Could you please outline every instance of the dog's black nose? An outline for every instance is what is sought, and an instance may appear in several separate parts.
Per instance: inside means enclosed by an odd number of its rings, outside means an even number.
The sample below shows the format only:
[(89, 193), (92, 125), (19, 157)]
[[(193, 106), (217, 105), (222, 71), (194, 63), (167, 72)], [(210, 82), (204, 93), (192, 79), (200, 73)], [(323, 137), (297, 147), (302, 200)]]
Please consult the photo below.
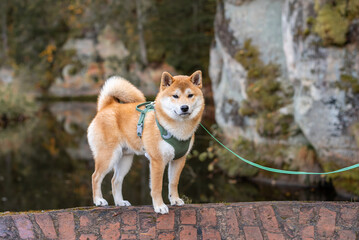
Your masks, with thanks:
[(181, 107), (181, 111), (184, 112), (188, 112), (189, 108), (187, 105), (182, 105)]

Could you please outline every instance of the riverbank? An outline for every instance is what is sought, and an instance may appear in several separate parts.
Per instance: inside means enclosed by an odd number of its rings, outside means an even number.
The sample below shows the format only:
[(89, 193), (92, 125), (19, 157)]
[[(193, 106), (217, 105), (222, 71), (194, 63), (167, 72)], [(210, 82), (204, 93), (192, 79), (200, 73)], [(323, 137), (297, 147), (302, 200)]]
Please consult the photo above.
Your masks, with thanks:
[(114, 207), (89, 207), (47, 211), (14, 213), (10, 212), (0, 213), (0, 239), (7, 239), (126, 239), (253, 239), (355, 239), (359, 231), (358, 215), (359, 203), (353, 202), (256, 202), (252, 203), (191, 204), (179, 207), (170, 207), (169, 215), (161, 215), (154, 213), (152, 207), (148, 206)]

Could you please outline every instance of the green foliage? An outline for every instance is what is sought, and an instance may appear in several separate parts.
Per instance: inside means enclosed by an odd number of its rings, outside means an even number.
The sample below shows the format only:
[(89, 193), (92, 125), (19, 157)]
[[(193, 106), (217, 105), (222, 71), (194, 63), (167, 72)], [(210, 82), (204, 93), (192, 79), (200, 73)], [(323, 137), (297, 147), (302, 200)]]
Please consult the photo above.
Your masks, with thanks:
[(238, 51), (235, 56), (235, 58), (246, 70), (254, 72), (253, 74), (259, 69), (256, 69), (260, 67), (263, 65), (261, 60), (259, 51), (256, 47), (251, 44), (251, 39), (247, 39), (244, 43), (243, 48)]
[[(31, 68), (30, 76), (27, 81), (46, 92), (56, 78), (60, 76), (64, 65), (70, 64), (74, 66), (71, 73), (76, 73), (80, 68), (78, 59), (74, 58), (75, 55), (68, 52), (63, 47), (68, 39), (90, 37), (96, 39), (106, 26), (110, 26), (115, 32), (117, 37), (123, 41), (130, 54), (124, 63), (126, 70), (135, 62), (140, 62), (139, 40), (140, 36), (138, 25), (140, 17), (142, 18), (144, 39), (150, 62), (155, 63), (169, 62), (180, 73), (189, 74), (195, 70), (200, 69), (204, 72), (208, 72), (209, 47), (213, 37), (213, 23), (216, 7), (216, 0), (186, 0), (182, 1), (156, 0), (123, 1), (81, 0), (77, 1), (71, 0), (58, 1), (42, 0), (25, 1), (19, 0), (0, 2), (3, 17), (0, 21), (7, 26), (2, 32), (1, 45), (5, 47), (0, 54), (7, 57), (0, 59), (0, 64), (10, 65), (20, 72)], [(138, 6), (142, 11), (142, 16), (137, 15)], [(100, 63), (104, 60), (99, 56), (95, 61)]]
[(244, 44), (243, 48), (236, 53), (235, 58), (247, 71), (247, 76), (249, 81), (249, 85), (247, 89), (248, 100), (241, 104), (240, 112), (242, 116), (247, 115), (251, 115), (258, 112), (267, 112), (274, 111), (281, 107), (283, 100), (277, 95), (280, 90), (281, 92), (281, 84), (275, 80), (280, 75), (279, 66), (273, 63), (265, 64), (263, 62), (260, 58), (259, 50), (251, 43), (251, 39), (247, 39)]
[(248, 101), (244, 100), (241, 102), (241, 106), (239, 110), (239, 114), (242, 116), (250, 116), (254, 114), (255, 112), (255, 111), (251, 106)]
[(36, 110), (35, 103), (34, 105), (34, 100), (30, 97), (18, 91), (18, 89), (11, 85), (6, 86), (0, 86), (0, 127), (5, 126), (12, 122), (22, 121), (26, 118), (34, 114)]
[(183, 200), (185, 204), (192, 204), (192, 199), (189, 197), (185, 195), (181, 195), (181, 199)]
[(315, 9), (317, 16), (315, 20), (307, 19), (307, 23), (313, 24), (313, 31), (320, 36), (323, 41), (323, 45), (344, 45), (347, 41), (346, 35), (348, 31), (349, 26), (352, 20), (359, 17), (359, 1), (355, 0), (342, 0), (322, 1), (316, 0)]
[(359, 122), (356, 122), (352, 124), (349, 129), (352, 136), (353, 135), (354, 137), (357, 145), (359, 148)]
[[(238, 159), (231, 153), (225, 149), (219, 146), (215, 145), (217, 147), (214, 147), (215, 155), (218, 156), (219, 160), (217, 164), (220, 168), (226, 172), (229, 177), (241, 176), (242, 177), (253, 177), (258, 173), (258, 169), (251, 166)], [(229, 147), (242, 156), (252, 161), (256, 161), (258, 156), (255, 151), (254, 146), (251, 142), (243, 138), (239, 138), (239, 139)]]
[(344, 74), (343, 73), (340, 77), (340, 82), (337, 83), (338, 87), (343, 90), (347, 91), (351, 90), (354, 94), (358, 94), (359, 92), (359, 80), (356, 78), (350, 75)]
[(346, 34), (348, 30), (349, 22), (341, 13), (338, 7), (335, 7), (330, 4), (326, 4), (319, 9), (318, 10), (318, 14), (314, 30), (323, 40), (324, 44), (328, 45), (332, 44), (341, 45), (345, 44), (346, 40)]
[(31, 76), (27, 80), (37, 87), (43, 90), (47, 90), (55, 80), (55, 78), (61, 74), (61, 70), (65, 63), (72, 63), (72, 59), (76, 66), (76, 60), (71, 57), (75, 54), (62, 49), (65, 42), (72, 36), (76, 35), (75, 32), (84, 26), (80, 24), (80, 20), (83, 15), (85, 4), (79, 1), (76, 2), (71, 0), (59, 1), (40, 0), (28, 1), (15, 0), (13, 1), (7, 1), (7, 4), (3, 5), (3, 10), (7, 26), (6, 30), (2, 33), (7, 37), (8, 47), (8, 51), (4, 54), (7, 56), (2, 63), (10, 64), (18, 72), (25, 71), (31, 68)]
[(258, 119), (256, 124), (257, 132), (261, 135), (267, 137), (286, 137), (289, 133), (291, 123), (292, 125), (293, 120), (293, 116), (289, 114), (287, 115), (280, 114), (276, 113), (269, 113), (267, 114), (262, 114)]
[[(247, 70), (247, 74), (249, 85), (246, 92), (247, 92), (248, 100), (242, 101), (239, 111), (240, 116), (251, 116), (256, 115), (258, 116), (257, 123), (257, 130), (260, 135), (267, 137), (280, 136), (280, 135), (284, 136), (288, 135), (290, 125), (293, 121), (293, 117), (290, 115), (282, 115), (275, 112), (286, 103), (285, 98), (278, 93), (284, 92), (277, 78), (280, 74), (279, 66), (273, 63), (265, 64), (260, 58), (260, 51), (251, 43), (251, 39), (247, 39), (244, 43), (243, 48), (238, 51), (235, 56), (236, 60), (241, 63), (243, 67)], [(291, 98), (291, 95), (286, 98)]]
[(164, 0), (156, 0), (154, 3), (154, 9), (148, 14), (148, 22), (146, 26), (146, 38), (148, 51), (148, 55), (150, 62), (159, 62), (166, 61), (181, 73), (189, 74), (196, 70), (200, 69), (204, 72), (208, 71), (209, 48), (213, 37), (213, 22), (216, 9), (216, 1), (212, 0), (184, 0), (180, 1)]
[[(359, 170), (357, 169), (352, 169), (352, 170), (330, 175), (331, 176), (327, 176), (328, 179), (332, 179), (333, 184), (337, 190), (338, 189), (343, 190), (348, 193), (354, 194), (358, 196), (359, 196)], [(341, 168), (335, 161), (330, 161), (323, 164), (322, 163), (323, 170), (327, 172), (330, 171), (334, 171)]]

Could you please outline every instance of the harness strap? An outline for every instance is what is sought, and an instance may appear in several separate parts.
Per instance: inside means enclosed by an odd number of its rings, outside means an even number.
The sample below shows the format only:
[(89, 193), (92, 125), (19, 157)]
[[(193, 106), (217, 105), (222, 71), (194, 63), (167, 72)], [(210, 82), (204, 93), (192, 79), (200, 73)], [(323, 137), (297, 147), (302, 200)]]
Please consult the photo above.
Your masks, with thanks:
[[(136, 110), (140, 112), (141, 113), (140, 116), (137, 126), (137, 134), (141, 139), (144, 125), (144, 120), (147, 112), (154, 110), (154, 102), (146, 102), (141, 104), (140, 104), (136, 106)], [(142, 110), (139, 108), (143, 106), (145, 106), (145, 109)]]
[[(174, 149), (175, 154), (174, 159), (178, 159), (184, 156), (187, 152), (190, 144), (191, 138), (188, 139), (183, 141), (176, 138), (169, 132), (159, 124), (158, 120), (155, 118), (157, 126), (160, 131), (161, 136), (163, 140), (170, 144)], [(144, 124), (144, 120), (147, 112), (154, 110), (155, 110), (154, 102), (146, 102), (140, 104), (136, 106), (136, 110), (140, 112), (140, 117), (137, 126), (137, 134), (141, 139), (143, 130)], [(142, 107), (145, 106), (145, 109), (140, 109), (140, 107)]]

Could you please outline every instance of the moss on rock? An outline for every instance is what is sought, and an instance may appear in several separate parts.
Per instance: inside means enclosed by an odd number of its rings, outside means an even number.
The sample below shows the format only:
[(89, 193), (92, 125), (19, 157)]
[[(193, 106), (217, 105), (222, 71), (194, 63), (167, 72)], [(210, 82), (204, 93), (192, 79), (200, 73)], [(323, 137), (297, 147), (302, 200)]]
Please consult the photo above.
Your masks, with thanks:
[(239, 114), (242, 116), (250, 116), (254, 114), (255, 112), (255, 111), (251, 106), (248, 101), (244, 100), (241, 102), (241, 106), (239, 110)]
[(37, 110), (35, 103), (35, 101), (33, 97), (19, 90), (19, 88), (12, 85), (0, 86), (0, 128), (6, 126), (11, 123), (21, 122), (34, 115)]
[(243, 48), (239, 50), (235, 56), (236, 60), (247, 70), (248, 86), (246, 90), (248, 98), (248, 100), (243, 100), (238, 113), (242, 116), (257, 116), (257, 130), (259, 134), (265, 137), (270, 137), (282, 135), (287, 135), (289, 127), (294, 118), (290, 115), (282, 115), (276, 112), (279, 108), (283, 106), (291, 96), (285, 98), (278, 93), (284, 92), (280, 83), (276, 80), (280, 75), (279, 65), (271, 63), (265, 64), (260, 58), (260, 53), (257, 47), (252, 44), (251, 39), (247, 39), (243, 44)]
[(349, 129), (352, 136), (354, 136), (357, 146), (359, 147), (359, 122), (356, 122), (352, 124)]
[(269, 114), (264, 114), (259, 117), (257, 121), (256, 126), (257, 131), (261, 136), (268, 137), (279, 137), (281, 136), (285, 137), (289, 134), (290, 130), (290, 125), (292, 124), (293, 120), (293, 116), (290, 114), (268, 113)]
[(336, 45), (341, 46), (347, 43), (347, 34), (352, 20), (359, 17), (359, 1), (355, 0), (334, 0), (330, 1), (316, 0), (315, 5), (316, 18), (310, 17), (307, 19), (308, 31), (313, 30), (313, 32), (319, 35), (323, 41), (323, 44), (327, 46), (330, 45)]
[(354, 94), (358, 94), (359, 92), (359, 80), (356, 78), (350, 75), (344, 74), (343, 73), (340, 77), (340, 82), (337, 84), (340, 89), (347, 91), (351, 90)]
[[(215, 155), (220, 159), (217, 164), (220, 168), (226, 172), (228, 176), (233, 177), (237, 176), (246, 177), (253, 177), (258, 173), (258, 169), (255, 168), (245, 163), (236, 157), (231, 153), (225, 149), (214, 144), (214, 151)], [(254, 147), (252, 142), (247, 140), (243, 138), (240, 138), (230, 146), (234, 151), (238, 153), (242, 156), (246, 158), (251, 160), (255, 160), (256, 156), (256, 152), (254, 151)]]
[(349, 24), (349, 20), (345, 18), (340, 11), (337, 6), (332, 6), (334, 5), (328, 3), (316, 8), (318, 15), (314, 27), (314, 32), (318, 34), (322, 39), (324, 44), (327, 45), (333, 44), (338, 45), (342, 45), (346, 43), (346, 34), (348, 30)]
[(255, 112), (262, 111), (273, 111), (277, 109), (281, 106), (281, 99), (276, 93), (281, 90), (281, 86), (279, 82), (276, 81), (277, 77), (280, 75), (279, 66), (273, 63), (265, 64), (263, 62), (260, 58), (260, 54), (258, 48), (251, 44), (251, 39), (247, 39), (244, 43), (243, 48), (239, 50), (235, 56), (236, 60), (247, 70), (247, 74), (249, 86), (247, 87), (248, 101), (243, 101), (241, 105), (240, 111), (241, 115), (250, 115)]
[[(331, 179), (334, 186), (337, 190), (352, 194), (359, 196), (359, 169), (357, 168), (351, 170), (335, 174), (327, 175), (327, 179)], [(328, 172), (337, 170), (341, 168), (338, 164), (332, 161), (321, 164), (324, 170), (324, 171)]]

